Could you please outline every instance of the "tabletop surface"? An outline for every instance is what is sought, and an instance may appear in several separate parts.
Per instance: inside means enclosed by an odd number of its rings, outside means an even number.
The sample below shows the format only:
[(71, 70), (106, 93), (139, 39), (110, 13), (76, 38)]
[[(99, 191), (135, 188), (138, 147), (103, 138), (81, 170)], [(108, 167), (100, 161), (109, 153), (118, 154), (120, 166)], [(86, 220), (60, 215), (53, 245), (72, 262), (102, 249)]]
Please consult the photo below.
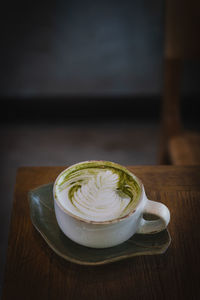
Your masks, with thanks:
[(121, 261), (99, 266), (83, 266), (68, 262), (57, 256), (48, 246), (31, 223), (28, 200), (28, 191), (41, 185), (54, 181), (57, 176), (65, 167), (25, 167), (18, 169), (11, 220), (2, 299), (123, 299), (200, 299), (200, 229), (200, 166), (177, 167), (173, 166), (133, 166), (128, 168), (143, 181), (148, 198), (162, 202), (167, 205), (171, 213), (171, 220), (168, 227), (172, 241), (167, 251), (161, 255), (143, 256), (131, 258)]

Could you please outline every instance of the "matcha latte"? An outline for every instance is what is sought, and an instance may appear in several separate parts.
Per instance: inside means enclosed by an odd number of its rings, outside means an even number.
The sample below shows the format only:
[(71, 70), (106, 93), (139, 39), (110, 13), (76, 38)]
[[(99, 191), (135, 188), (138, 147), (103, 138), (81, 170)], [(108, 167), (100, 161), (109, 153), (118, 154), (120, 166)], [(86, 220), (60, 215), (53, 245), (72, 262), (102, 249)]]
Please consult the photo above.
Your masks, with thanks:
[(72, 166), (61, 173), (57, 179), (54, 192), (55, 192), (55, 198), (66, 211), (82, 219), (90, 221), (99, 222), (109, 221), (123, 217), (134, 211), (140, 198), (141, 192), (141, 188), (139, 183), (132, 173), (131, 173), (125, 168), (115, 163), (103, 161), (87, 161)]

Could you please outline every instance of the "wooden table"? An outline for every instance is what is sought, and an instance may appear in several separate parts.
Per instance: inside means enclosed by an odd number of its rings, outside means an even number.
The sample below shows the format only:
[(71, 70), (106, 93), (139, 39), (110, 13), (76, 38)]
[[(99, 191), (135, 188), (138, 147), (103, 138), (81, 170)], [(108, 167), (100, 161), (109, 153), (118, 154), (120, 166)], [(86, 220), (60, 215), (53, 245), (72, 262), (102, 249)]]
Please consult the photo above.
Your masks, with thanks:
[(18, 170), (12, 214), (11, 220), (3, 294), (3, 299), (79, 299), (83, 300), (98, 299), (187, 299), (200, 299), (200, 167), (148, 166), (136, 166), (128, 168), (143, 180), (149, 198), (165, 203), (171, 211), (171, 221), (169, 227), (172, 241), (167, 251), (161, 255), (135, 257), (125, 260), (106, 265), (96, 266), (81, 266), (66, 261), (56, 255), (47, 245), (35, 229), (31, 223), (27, 198), (27, 191), (43, 184), (54, 181), (57, 176), (65, 167), (25, 167)]

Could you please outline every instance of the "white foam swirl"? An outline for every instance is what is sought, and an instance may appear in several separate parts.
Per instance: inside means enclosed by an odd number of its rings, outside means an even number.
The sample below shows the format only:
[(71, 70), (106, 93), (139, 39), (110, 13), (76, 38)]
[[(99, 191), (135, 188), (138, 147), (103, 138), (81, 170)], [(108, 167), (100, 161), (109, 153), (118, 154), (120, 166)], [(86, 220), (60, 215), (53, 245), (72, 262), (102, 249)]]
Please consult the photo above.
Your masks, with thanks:
[[(59, 200), (64, 207), (71, 212), (76, 215), (82, 218), (95, 221), (100, 221), (111, 220), (116, 218), (122, 215), (122, 213), (131, 201), (131, 198), (127, 195), (125, 193), (119, 192), (118, 187), (119, 177), (117, 173), (114, 173), (110, 170), (100, 170), (94, 170), (91, 172), (86, 170), (77, 172), (69, 178), (65, 186), (59, 193)], [(74, 187), (76, 187), (72, 195), (70, 193)], [(69, 199), (66, 202), (66, 196)]]

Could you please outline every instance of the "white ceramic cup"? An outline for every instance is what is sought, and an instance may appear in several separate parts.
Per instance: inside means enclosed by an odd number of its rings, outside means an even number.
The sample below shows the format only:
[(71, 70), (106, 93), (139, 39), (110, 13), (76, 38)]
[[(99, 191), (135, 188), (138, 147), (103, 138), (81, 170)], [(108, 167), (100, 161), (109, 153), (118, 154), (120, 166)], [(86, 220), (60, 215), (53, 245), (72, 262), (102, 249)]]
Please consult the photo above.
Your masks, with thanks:
[[(170, 220), (170, 213), (167, 207), (162, 203), (153, 201), (148, 199), (145, 193), (144, 187), (140, 179), (138, 178), (128, 170), (120, 165), (115, 163), (103, 161), (89, 161), (76, 164), (66, 169), (61, 173), (59, 175), (55, 181), (53, 191), (55, 212), (57, 221), (60, 228), (65, 235), (76, 243), (89, 247), (96, 248), (105, 248), (115, 246), (120, 244), (127, 240), (136, 233), (141, 234), (152, 234), (160, 232), (166, 228)], [(60, 202), (56, 194), (56, 186), (61, 176), (66, 173), (84, 164), (94, 164), (97, 163), (106, 166), (114, 166), (127, 173), (138, 183), (140, 190), (140, 195), (136, 207), (128, 212), (125, 216), (110, 220), (102, 221), (94, 221), (82, 218), (68, 211)], [(145, 220), (142, 215), (147, 213), (159, 217), (155, 220)]]

